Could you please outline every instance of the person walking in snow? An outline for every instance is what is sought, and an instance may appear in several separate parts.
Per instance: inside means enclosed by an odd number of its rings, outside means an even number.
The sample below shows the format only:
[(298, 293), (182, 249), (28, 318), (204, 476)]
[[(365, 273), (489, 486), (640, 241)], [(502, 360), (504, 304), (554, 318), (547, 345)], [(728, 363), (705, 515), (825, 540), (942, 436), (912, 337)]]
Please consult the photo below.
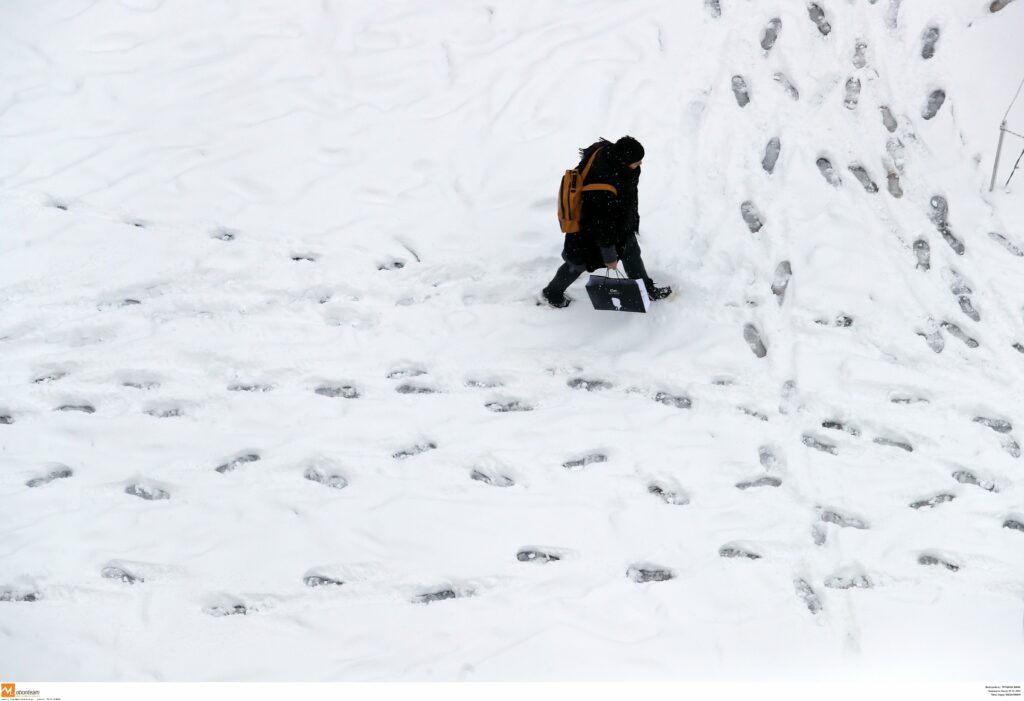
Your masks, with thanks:
[(672, 293), (671, 287), (657, 287), (646, 271), (637, 239), (639, 226), (638, 188), (644, 149), (637, 139), (627, 135), (612, 143), (603, 138), (580, 151), (579, 171), (586, 174), (581, 185), (606, 184), (613, 188), (583, 190), (578, 233), (565, 233), (562, 257), (564, 261), (541, 294), (544, 300), (553, 307), (564, 308), (572, 302), (571, 298), (565, 296), (566, 289), (585, 271), (593, 271), (603, 268), (618, 270), (620, 261), (628, 278), (643, 280), (651, 301), (663, 299)]

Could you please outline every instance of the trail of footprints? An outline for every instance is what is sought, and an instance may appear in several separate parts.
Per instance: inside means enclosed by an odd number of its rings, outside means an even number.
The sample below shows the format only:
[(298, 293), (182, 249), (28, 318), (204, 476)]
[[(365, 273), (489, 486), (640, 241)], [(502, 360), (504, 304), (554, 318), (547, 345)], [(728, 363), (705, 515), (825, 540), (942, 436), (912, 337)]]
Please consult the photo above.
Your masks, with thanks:
[[(924, 329), (917, 332), (934, 352), (941, 353), (945, 347), (944, 334), (972, 349), (981, 345), (961, 324), (947, 319), (929, 320)], [(936, 194), (930, 199), (928, 216), (946, 245), (958, 256), (964, 256), (967, 250), (963, 239), (955, 234), (949, 222), (949, 205), (942, 194)], [(903, 143), (894, 135), (887, 144), (882, 163), (887, 192), (896, 200), (904, 196), (901, 177), (905, 157)], [(866, 194), (877, 194), (881, 189), (879, 182), (867, 164), (853, 161), (846, 168)], [(739, 215), (752, 234), (761, 233), (767, 224), (766, 218), (753, 200), (744, 200), (739, 207)], [(765, 358), (768, 353), (768, 345), (759, 326), (748, 321), (743, 327), (743, 340), (757, 358)], [(959, 311), (975, 322), (981, 322), (982, 314), (972, 299), (970, 287), (951, 285)], [(769, 177), (775, 173), (782, 151), (781, 138), (774, 136), (767, 141), (761, 156), (761, 168)], [(923, 60), (934, 59), (943, 33), (937, 25), (929, 25), (921, 33), (921, 56)], [(824, 181), (833, 188), (845, 186), (841, 172), (827, 155), (819, 155), (815, 164)], [(761, 30), (760, 44), (766, 56), (774, 49), (781, 35), (782, 19), (773, 16)], [(771, 283), (771, 290), (781, 306), (793, 271), (787, 261), (779, 263)], [(939, 114), (946, 98), (945, 89), (935, 87), (925, 97), (921, 110), (922, 119), (932, 120)], [(862, 86), (860, 78), (854, 75), (847, 78), (843, 92), (843, 105), (855, 112), (860, 102)], [(732, 92), (740, 108), (750, 106), (752, 99), (751, 86), (744, 76), (737, 74), (731, 78)], [(932, 250), (927, 238), (923, 236), (914, 241), (912, 249), (918, 269), (928, 271), (931, 267)], [(809, 2), (807, 6), (808, 15), (822, 37), (827, 38), (832, 30), (825, 11), (819, 3)], [(860, 71), (868, 66), (868, 43), (860, 37), (854, 41), (852, 60), (854, 69)], [(1002, 233), (990, 231), (988, 237), (1014, 257), (1024, 257), (1024, 250)], [(882, 104), (880, 108), (883, 127), (892, 135), (900, 125), (890, 104)], [(793, 100), (800, 100), (800, 90), (784, 73), (776, 72), (772, 77)], [(898, 0), (894, 0), (886, 21), (895, 29)], [(817, 320), (828, 325), (845, 326), (851, 323), (845, 315), (840, 315), (835, 324)], [(1006, 1), (992, 2), (991, 12), (995, 12), (1006, 6)], [(1017, 342), (1012, 346), (1024, 355), (1024, 343)], [(715, 2), (714, 17), (721, 15), (721, 6)]]
[[(732, 484), (739, 492), (778, 489), (784, 485), (784, 463), (774, 445), (761, 445), (756, 454), (763, 472)], [(812, 540), (821, 547), (828, 541), (828, 527), (869, 531), (871, 526), (864, 516), (833, 506), (818, 506), (811, 530)], [(473, 585), (453, 583), (419, 590), (408, 599), (409, 603), (427, 605), (480, 595), (481, 589)], [(338, 490), (348, 488), (350, 482), (329, 460), (315, 459), (306, 463), (301, 477), (325, 487)], [(512, 555), (517, 562), (538, 566), (555, 566), (574, 555), (561, 548), (535, 545), (522, 547)], [(110, 562), (99, 569), (99, 576), (126, 586), (153, 585), (153, 577), (129, 563)], [(647, 562), (628, 565), (623, 575), (636, 584), (645, 585), (667, 582), (677, 578), (673, 568)], [(655, 480), (646, 483), (646, 492), (667, 508), (695, 508), (691, 497), (677, 485)], [(720, 545), (717, 552), (721, 558), (755, 563), (771, 556), (763, 547), (753, 542), (733, 541)], [(267, 607), (261, 602), (238, 599), (207, 606), (202, 610), (212, 617), (257, 615)], [(867, 574), (857, 571), (839, 571), (821, 580), (826, 589), (851, 590), (872, 588), (875, 584)], [(814, 616), (825, 609), (820, 594), (811, 581), (798, 576), (793, 579), (795, 598)], [(506, 489), (518, 486), (513, 477), (491, 467), (478, 466), (471, 469), (468, 478), (487, 487)], [(264, 459), (259, 451), (242, 451), (221, 461), (211, 470), (226, 476), (252, 467)], [(963, 468), (950, 472), (950, 481), (991, 493), (999, 492), (998, 482), (971, 469)], [(560, 465), (569, 472), (592, 470), (612, 459), (605, 453), (597, 450), (567, 458)], [(345, 579), (329, 571), (314, 568), (300, 578), (309, 589), (336, 589), (345, 585)], [(125, 493), (146, 501), (158, 502), (172, 499), (170, 491), (153, 483), (135, 482), (124, 488)], [(964, 566), (953, 557), (937, 552), (927, 551), (915, 555), (917, 564), (950, 572), (959, 572)], [(1003, 418), (978, 415), (970, 422), (1003, 438), (1012, 438), (1013, 423)], [(908, 503), (908, 509), (927, 512), (957, 499), (955, 494), (944, 490)], [(9, 586), (0, 590), (0, 602), (35, 602), (45, 597), (43, 591)], [(599, 378), (578, 376), (566, 381), (567, 389), (588, 392), (604, 392), (613, 388), (613, 384)], [(73, 477), (74, 472), (65, 465), (56, 465), (45, 474), (27, 481), (26, 486), (35, 488)], [(864, 431), (845, 419), (831, 418), (820, 422), (820, 429), (859, 439)], [(435, 441), (422, 440), (392, 454), (395, 460), (408, 459), (439, 448)], [(835, 455), (840, 445), (808, 431), (801, 439), (808, 448)], [(659, 391), (652, 399), (674, 408), (691, 409), (691, 399)], [(398, 380), (428, 374), (422, 368), (402, 368), (388, 373), (387, 379)], [(912, 451), (910, 443), (883, 435), (872, 438), (875, 444)], [(1015, 515), (1002, 518), (1001, 528), (1024, 533), (1024, 518)], [(470, 380), (465, 385), (475, 388), (490, 388), (501, 383), (491, 380)], [(893, 395), (891, 402), (909, 404), (918, 401), (912, 397)], [(788, 382), (783, 394), (789, 397), (795, 390), (795, 386)], [(779, 411), (786, 413), (785, 400)], [(344, 393), (329, 396), (345, 397)]]

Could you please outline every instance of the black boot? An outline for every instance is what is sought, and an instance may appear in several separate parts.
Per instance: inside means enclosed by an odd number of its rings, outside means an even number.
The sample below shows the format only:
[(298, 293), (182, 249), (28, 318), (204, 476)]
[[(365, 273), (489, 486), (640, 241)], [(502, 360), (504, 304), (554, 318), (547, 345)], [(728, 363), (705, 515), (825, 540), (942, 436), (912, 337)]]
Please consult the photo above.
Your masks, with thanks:
[(645, 286), (649, 297), (651, 301), (657, 301), (665, 298), (672, 294), (672, 289), (670, 286), (658, 287), (654, 283), (650, 278), (644, 278)]
[(544, 288), (541, 293), (541, 296), (547, 304), (555, 308), (564, 308), (570, 305), (573, 300), (563, 294), (554, 294), (549, 292), (548, 288)]

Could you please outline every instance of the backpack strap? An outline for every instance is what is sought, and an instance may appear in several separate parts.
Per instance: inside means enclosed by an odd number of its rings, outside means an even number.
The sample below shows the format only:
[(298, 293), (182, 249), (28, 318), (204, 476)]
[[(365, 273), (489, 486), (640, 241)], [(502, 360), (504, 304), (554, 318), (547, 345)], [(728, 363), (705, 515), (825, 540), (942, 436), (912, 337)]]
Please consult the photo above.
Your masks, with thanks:
[[(616, 198), (618, 195), (617, 188), (611, 184), (599, 183), (585, 185), (581, 188), (581, 192), (602, 190), (611, 192)], [(585, 182), (591, 168), (596, 157), (603, 147), (598, 147), (588, 161), (581, 175), (580, 182)]]
[(618, 194), (616, 187), (610, 184), (599, 183), (584, 186), (581, 190), (585, 192), (585, 191), (589, 191), (602, 190), (611, 192), (616, 198)]

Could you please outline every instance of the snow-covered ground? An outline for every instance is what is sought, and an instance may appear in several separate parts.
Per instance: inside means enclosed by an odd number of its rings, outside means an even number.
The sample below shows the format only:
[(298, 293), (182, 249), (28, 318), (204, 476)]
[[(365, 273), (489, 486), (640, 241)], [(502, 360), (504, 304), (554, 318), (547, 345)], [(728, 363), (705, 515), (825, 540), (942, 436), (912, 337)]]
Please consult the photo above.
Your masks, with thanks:
[[(992, 14), (988, 0), (820, 0), (822, 33), (800, 0), (572, 1), (9, 0), (0, 4), (0, 644), (0, 678), (53, 680), (653, 680), (895, 678), (934, 681), (1020, 680), (1024, 655), (1024, 382), (1024, 175), (988, 194), (998, 126), (1024, 72), (1024, 1)], [(578, 282), (570, 309), (537, 308), (534, 297), (560, 263), (554, 189), (581, 145), (630, 132), (645, 144), (640, 237), (653, 278), (678, 290), (646, 316), (594, 312)], [(999, 182), (1007, 178), (1024, 141), (1007, 136)], [(1010, 110), (1009, 127), (1024, 134), (1024, 97)], [(939, 29), (932, 58), (922, 56), (929, 26)], [(778, 160), (762, 164), (776, 136)]]

